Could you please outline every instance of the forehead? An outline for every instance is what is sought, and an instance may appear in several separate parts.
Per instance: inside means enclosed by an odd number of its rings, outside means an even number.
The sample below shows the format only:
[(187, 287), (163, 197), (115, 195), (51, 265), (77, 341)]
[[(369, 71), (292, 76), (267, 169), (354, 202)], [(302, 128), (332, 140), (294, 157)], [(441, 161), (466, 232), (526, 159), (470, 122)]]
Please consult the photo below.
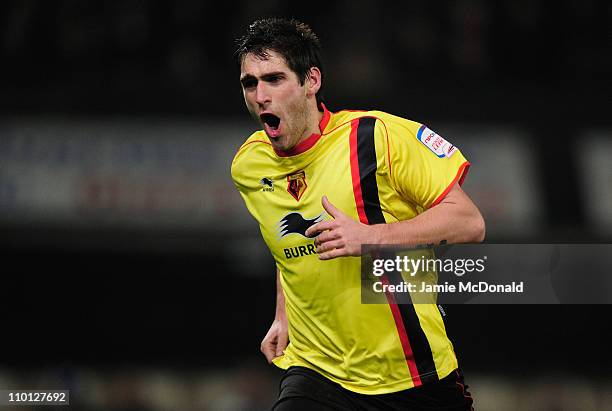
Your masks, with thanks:
[(258, 77), (263, 74), (275, 72), (288, 72), (290, 70), (283, 56), (276, 52), (268, 50), (266, 52), (267, 56), (265, 59), (250, 53), (246, 54), (242, 60), (241, 65), (241, 77), (247, 75), (252, 75)]

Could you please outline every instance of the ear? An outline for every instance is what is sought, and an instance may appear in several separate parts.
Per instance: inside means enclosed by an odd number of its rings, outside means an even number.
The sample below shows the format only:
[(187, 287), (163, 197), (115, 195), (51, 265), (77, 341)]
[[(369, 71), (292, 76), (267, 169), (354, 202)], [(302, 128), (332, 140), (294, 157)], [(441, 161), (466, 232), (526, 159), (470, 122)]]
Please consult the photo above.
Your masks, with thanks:
[(321, 87), (322, 81), (322, 76), (321, 72), (318, 67), (311, 67), (308, 72), (306, 78), (305, 85), (306, 83), (306, 88), (307, 96), (315, 96)]

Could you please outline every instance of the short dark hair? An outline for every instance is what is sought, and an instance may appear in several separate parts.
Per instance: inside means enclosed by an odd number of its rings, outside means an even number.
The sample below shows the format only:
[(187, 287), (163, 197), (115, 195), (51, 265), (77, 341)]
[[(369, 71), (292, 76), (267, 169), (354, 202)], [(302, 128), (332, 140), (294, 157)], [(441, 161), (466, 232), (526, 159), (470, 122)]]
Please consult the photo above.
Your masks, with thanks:
[[(323, 78), (323, 64), (321, 54), (321, 45), (317, 36), (309, 26), (295, 19), (275, 18), (267, 18), (254, 21), (249, 27), (245, 35), (237, 40), (237, 48), (235, 55), (239, 67), (247, 54), (252, 54), (260, 58), (265, 59), (269, 57), (268, 51), (273, 51), (283, 56), (288, 67), (297, 75), (302, 86), (311, 67), (316, 67), (320, 70)], [(323, 83), (316, 95), (317, 103), (321, 104), (323, 96)]]

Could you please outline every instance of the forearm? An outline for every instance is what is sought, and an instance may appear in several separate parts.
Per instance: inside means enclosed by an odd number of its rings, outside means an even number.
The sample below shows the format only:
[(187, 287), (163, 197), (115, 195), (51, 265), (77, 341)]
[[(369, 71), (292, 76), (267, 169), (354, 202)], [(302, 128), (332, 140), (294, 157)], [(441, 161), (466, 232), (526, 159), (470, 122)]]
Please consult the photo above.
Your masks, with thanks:
[(262, 352), (270, 364), (276, 358), (282, 356), (288, 343), (288, 338), (287, 321), (285, 311), (285, 301), (280, 279), (280, 272), (277, 266), (276, 286), (277, 284), (277, 293), (276, 314), (271, 326), (263, 340), (260, 347)]
[(285, 299), (280, 279), (280, 271), (277, 267), (276, 274), (276, 286), (277, 290), (276, 307), (275, 320), (286, 320)]
[(325, 195), (322, 199), (322, 204), (327, 213), (332, 216), (334, 220), (318, 222), (306, 230), (306, 237), (316, 236), (315, 243), (319, 259), (326, 260), (346, 256), (356, 256), (361, 255), (363, 244), (395, 244), (408, 246), (447, 243), (481, 242), (484, 238), (485, 230), (484, 221), (478, 209), (460, 187), (456, 184), (444, 198), (441, 203), (428, 209), (419, 215), (411, 219), (388, 224), (368, 225), (354, 220), (343, 213), (330, 203)]
[(429, 209), (412, 219), (388, 224), (375, 225), (371, 226), (375, 244), (392, 244), (415, 245), (449, 243), (458, 243), (481, 242), (484, 238), (484, 220), (476, 207), (460, 205), (450, 202), (444, 202)]

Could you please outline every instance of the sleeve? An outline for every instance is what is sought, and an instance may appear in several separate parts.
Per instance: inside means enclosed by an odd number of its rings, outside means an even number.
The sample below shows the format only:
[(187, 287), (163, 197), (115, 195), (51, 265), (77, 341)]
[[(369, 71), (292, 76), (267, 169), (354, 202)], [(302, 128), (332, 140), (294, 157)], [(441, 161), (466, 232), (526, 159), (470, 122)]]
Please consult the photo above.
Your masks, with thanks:
[(429, 208), (439, 203), (446, 195), (457, 181), (462, 184), (470, 165), (458, 148), (448, 141), (424, 125), (407, 120), (401, 119), (388, 125), (389, 153), (389, 167), (392, 183), (403, 198), (425, 209)]
[(248, 156), (247, 153), (252, 147), (249, 141), (250, 137), (237, 151), (231, 163), (231, 178), (236, 188), (240, 193), (241, 195), (245, 195), (249, 190), (247, 172), (249, 165), (247, 161)]
[(234, 184), (237, 190), (242, 194), (246, 191), (246, 186), (243, 180), (244, 180), (239, 161), (237, 161), (237, 155), (232, 162), (231, 167), (231, 177)]

